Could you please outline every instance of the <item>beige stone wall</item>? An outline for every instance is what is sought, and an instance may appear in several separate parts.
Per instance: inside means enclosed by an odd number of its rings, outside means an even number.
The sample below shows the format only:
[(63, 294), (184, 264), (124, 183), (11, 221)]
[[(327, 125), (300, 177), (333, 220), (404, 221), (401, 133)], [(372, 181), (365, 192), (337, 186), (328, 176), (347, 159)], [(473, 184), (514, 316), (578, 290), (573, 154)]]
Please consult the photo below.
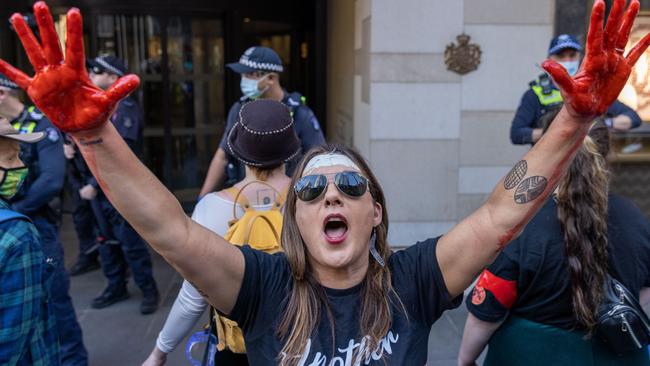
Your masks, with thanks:
[[(328, 109), (330, 138), (342, 135), (368, 158), (386, 193), (391, 226), (389, 238), (394, 245), (403, 246), (444, 232), (480, 205), (500, 178), (528, 148), (511, 146), (509, 139), (509, 129), (514, 112), (527, 85), (541, 70), (535, 65), (543, 61), (553, 28), (554, 0), (465, 0), (461, 1), (419, 0), (357, 0), (348, 2), (335, 0), (330, 3), (329, 58), (331, 70), (351, 71), (342, 63), (349, 60), (348, 43), (343, 34), (353, 29), (347, 36), (353, 40), (354, 76), (349, 79), (330, 74)], [(478, 70), (463, 76), (447, 71), (443, 61), (444, 48), (464, 31), (483, 49), (482, 62)], [(352, 127), (340, 132), (340, 110), (352, 116)], [(344, 89), (351, 79), (351, 95)], [(353, 9), (352, 17), (341, 13)]]
[(352, 145), (354, 110), (354, 67), (355, 63), (354, 44), (354, 19), (355, 9), (353, 1), (345, 0), (329, 0), (327, 4), (328, 8), (328, 49), (331, 51), (327, 53), (327, 117), (327, 130), (331, 132), (328, 141)]

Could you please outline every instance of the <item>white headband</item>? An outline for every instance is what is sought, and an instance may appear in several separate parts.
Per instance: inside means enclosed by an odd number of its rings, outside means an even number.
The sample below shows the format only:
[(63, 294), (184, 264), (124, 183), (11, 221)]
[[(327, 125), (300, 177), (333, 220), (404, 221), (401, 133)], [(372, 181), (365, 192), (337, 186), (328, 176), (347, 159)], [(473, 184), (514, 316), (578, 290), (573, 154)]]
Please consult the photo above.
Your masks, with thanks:
[(312, 171), (318, 168), (334, 166), (344, 166), (355, 169), (355, 170), (360, 172), (361, 170), (350, 158), (342, 154), (334, 152), (329, 152), (331, 153), (327, 153), (314, 156), (307, 164), (303, 172), (303, 175), (307, 175)]

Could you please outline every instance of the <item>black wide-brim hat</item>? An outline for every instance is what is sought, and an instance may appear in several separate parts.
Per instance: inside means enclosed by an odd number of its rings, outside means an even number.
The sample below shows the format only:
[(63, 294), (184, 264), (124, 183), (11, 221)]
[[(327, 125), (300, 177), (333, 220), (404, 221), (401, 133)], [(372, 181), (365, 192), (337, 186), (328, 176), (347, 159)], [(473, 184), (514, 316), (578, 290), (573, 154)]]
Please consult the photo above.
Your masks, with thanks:
[(266, 99), (260, 99), (244, 104), (240, 110), (238, 119), (230, 131), (227, 140), (228, 148), (231, 154), (246, 165), (263, 168), (274, 167), (291, 160), (301, 153), (301, 145), (295, 131), (293, 119), (288, 107), (282, 103)]

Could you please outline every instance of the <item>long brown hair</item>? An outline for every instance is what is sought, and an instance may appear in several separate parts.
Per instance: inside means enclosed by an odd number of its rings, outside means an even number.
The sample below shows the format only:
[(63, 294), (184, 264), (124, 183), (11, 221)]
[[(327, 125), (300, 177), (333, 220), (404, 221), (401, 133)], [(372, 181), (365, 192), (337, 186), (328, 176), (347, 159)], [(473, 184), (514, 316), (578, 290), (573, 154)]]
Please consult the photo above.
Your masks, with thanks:
[(608, 171), (606, 159), (609, 152), (609, 131), (601, 119), (597, 119), (594, 123), (566, 174), (559, 184), (557, 197), (558, 207), (558, 216), (565, 237), (565, 249), (570, 274), (573, 311), (578, 324), (591, 333), (596, 323), (595, 314), (602, 299), (604, 282), (608, 273), (607, 230), (608, 188)]
[[(277, 333), (284, 344), (279, 356), (280, 365), (297, 365), (303, 348), (318, 325), (323, 310), (327, 311), (334, 343), (335, 326), (325, 290), (315, 279), (307, 257), (306, 249), (295, 218), (297, 198), (293, 189), (290, 188), (286, 202), (282, 235), (283, 248), (293, 274), (293, 286), (289, 300)], [(368, 270), (362, 284), (361, 303), (359, 316), (360, 334), (366, 336), (367, 350), (373, 351), (378, 345), (381, 338), (387, 334), (392, 324), (391, 304), (400, 304), (402, 310), (406, 313), (403, 306), (392, 285), (391, 274), (387, 266), (383, 267), (370, 257)], [(347, 156), (361, 169), (361, 173), (369, 180), (369, 191), (375, 202), (379, 203), (383, 209), (381, 224), (374, 228), (376, 236), (376, 248), (386, 264), (392, 252), (387, 242), (388, 218), (384, 194), (376, 178), (360, 154), (349, 148), (337, 145), (314, 147), (306, 154), (294, 173), (291, 186), (300, 178), (307, 163), (316, 155), (331, 152), (336, 152)], [(357, 359), (366, 355), (356, 354)]]

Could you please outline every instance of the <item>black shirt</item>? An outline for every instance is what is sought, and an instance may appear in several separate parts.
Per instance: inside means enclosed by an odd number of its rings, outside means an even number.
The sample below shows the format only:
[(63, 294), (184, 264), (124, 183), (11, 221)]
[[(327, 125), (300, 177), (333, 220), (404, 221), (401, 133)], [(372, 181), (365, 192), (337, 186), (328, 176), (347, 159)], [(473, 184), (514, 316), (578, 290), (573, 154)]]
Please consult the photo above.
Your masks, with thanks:
[[(393, 285), (408, 313), (408, 320), (398, 306), (392, 306), (392, 327), (381, 343), (381, 347), (370, 354), (361, 365), (384, 365), (383, 361), (377, 361), (379, 355), (383, 355), (389, 365), (424, 365), (427, 357), (427, 346), (430, 327), (445, 310), (456, 307), (460, 304), (462, 296), (450, 299), (435, 255), (437, 238), (421, 242), (391, 255), (388, 265), (392, 273)], [(281, 253), (271, 255), (245, 247), (241, 248), (245, 258), (245, 274), (239, 295), (230, 318), (237, 321), (243, 330), (250, 365), (275, 365), (283, 344), (275, 333), (285, 311), (292, 284), (292, 275), (286, 256)], [(322, 310), (321, 318), (309, 341), (304, 346), (300, 365), (352, 365), (351, 355), (362, 343), (363, 338), (359, 333), (359, 319), (361, 284), (351, 288), (342, 290), (325, 289), (334, 318), (336, 351), (332, 349), (331, 328), (326, 312)]]
[[(565, 247), (564, 235), (557, 217), (557, 205), (553, 199), (549, 200), (527, 226), (522, 234), (508, 246), (503, 251), (481, 276), (488, 275), (487, 286), (480, 286), (481, 280), (467, 300), (468, 310), (478, 318), (485, 321), (494, 322), (504, 319), (508, 313), (536, 322), (571, 330), (576, 324), (572, 309), (571, 285)], [(638, 297), (641, 288), (650, 286), (650, 222), (636, 206), (624, 198), (610, 194), (608, 206), (608, 254), (610, 274), (621, 282)], [(510, 305), (509, 298), (513, 301)]]

